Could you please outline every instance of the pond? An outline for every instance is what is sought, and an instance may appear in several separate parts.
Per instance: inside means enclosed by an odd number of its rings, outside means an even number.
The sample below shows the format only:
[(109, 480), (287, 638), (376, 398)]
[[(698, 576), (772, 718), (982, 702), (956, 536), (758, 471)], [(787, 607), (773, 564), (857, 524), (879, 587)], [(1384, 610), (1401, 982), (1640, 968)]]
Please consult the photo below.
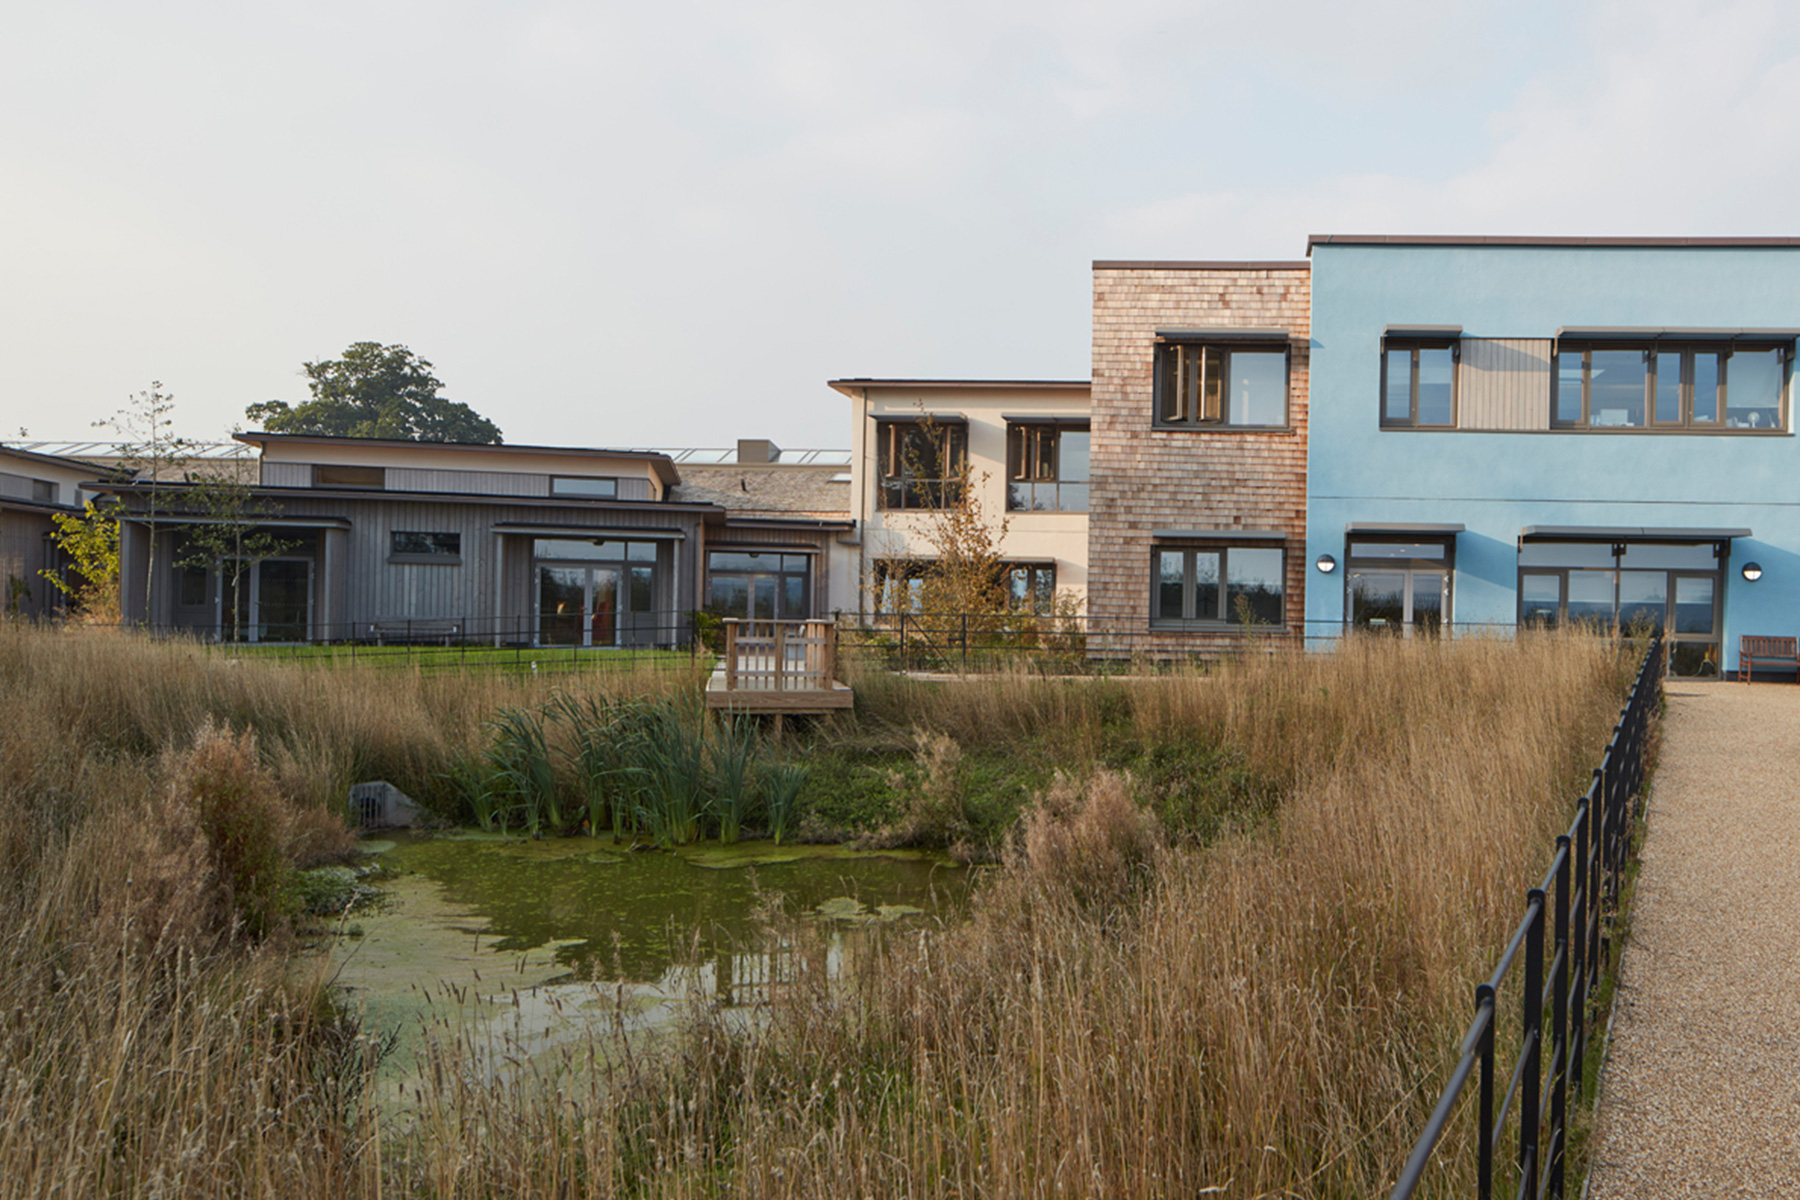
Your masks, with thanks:
[[(934, 854), (916, 851), (866, 852), (839, 846), (778, 846), (768, 842), (706, 843), (671, 851), (629, 849), (602, 838), (522, 840), (468, 831), (398, 835), (366, 844), (386, 870), (379, 906), (350, 918), (333, 954), (337, 983), (370, 1024), (399, 1036), (402, 1049), (416, 1042), (417, 1027), (456, 1007), (461, 1031), (529, 1007), (564, 1014), (595, 1007), (600, 982), (614, 1014), (628, 999), (634, 1027), (654, 1028), (700, 989), (726, 1006), (753, 1004), (771, 969), (759, 946), (760, 914), (772, 905), (821, 923), (848, 946), (870, 925), (902, 926), (956, 920), (966, 908), (972, 872)], [(579, 1018), (555, 1022), (577, 1031)]]

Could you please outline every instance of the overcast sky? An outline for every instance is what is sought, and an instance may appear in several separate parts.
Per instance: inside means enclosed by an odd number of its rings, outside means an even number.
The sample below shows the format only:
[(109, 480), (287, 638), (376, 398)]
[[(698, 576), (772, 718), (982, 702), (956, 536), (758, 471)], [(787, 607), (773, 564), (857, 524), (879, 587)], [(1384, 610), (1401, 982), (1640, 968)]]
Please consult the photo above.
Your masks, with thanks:
[(300, 366), (362, 340), (405, 344), (435, 364), (446, 393), (498, 422), (510, 442), (714, 447), (761, 435), (792, 448), (848, 445), (848, 403), (823, 385), (836, 376), (1087, 378), (1091, 263), (1095, 258), (1302, 258), (1307, 234), (1328, 232), (1679, 235), (1792, 235), (1800, 162), (1800, 57), (1777, 3), (1091, 3), (502, 3), (307, 0), (284, 4), (0, 2), (0, 436), (75, 440), (156, 378), (175, 395), (181, 433), (221, 438), (254, 401), (308, 397)]

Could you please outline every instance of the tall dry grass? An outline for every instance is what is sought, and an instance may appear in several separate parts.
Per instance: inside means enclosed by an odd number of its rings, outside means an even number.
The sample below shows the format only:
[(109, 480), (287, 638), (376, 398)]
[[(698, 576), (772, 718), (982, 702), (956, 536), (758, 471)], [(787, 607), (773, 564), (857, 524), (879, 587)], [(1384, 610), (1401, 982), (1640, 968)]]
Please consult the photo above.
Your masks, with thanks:
[[(1, 916), (0, 1194), (574, 1196), (1369, 1196), (1391, 1181), (1425, 1118), (1468, 1014), (1468, 991), (1513, 925), (1613, 721), (1630, 667), (1618, 645), (1569, 637), (1447, 642), (1349, 641), (1331, 656), (1282, 657), (1139, 683), (978, 682), (913, 708), (904, 684), (891, 685), (890, 713), (944, 738), (1049, 734), (1080, 764), (1083, 734), (1126, 727), (1141, 739), (1217, 739), (1281, 786), (1279, 808), (1201, 848), (1171, 848), (1121, 777), (1085, 770), (1059, 780), (1028, 814), (968, 922), (948, 930), (900, 932), (848, 959), (811, 926), (779, 921), (768, 934), (785, 979), (752, 1021), (697, 1000), (682, 1034), (647, 1047), (602, 1019), (588, 1040), (541, 1053), (529, 1027), (500, 1047), (441, 1026), (400, 1110), (379, 1116), (363, 1050), (276, 945), (245, 946), (212, 913), (217, 897), (119, 885), (133, 863), (170, 856), (173, 881), (207, 879), (208, 848), (170, 814), (169, 773), (145, 765), (212, 715), (262, 738), (261, 761), (224, 757), (295, 797), (269, 744), (309, 731), (309, 682), (287, 671), (242, 686), (178, 664), (229, 713), (174, 693), (143, 709), (123, 682), (54, 681), (55, 714), (34, 726), (16, 666), (42, 650), (0, 639), (0, 778), (6, 907)], [(455, 738), (455, 721), (427, 711), (413, 728)], [(79, 750), (60, 750), (71, 728), (107, 735)], [(1453, 1154), (1438, 1184), (1451, 1188), (1468, 1169)], [(82, 669), (117, 674), (107, 654)]]

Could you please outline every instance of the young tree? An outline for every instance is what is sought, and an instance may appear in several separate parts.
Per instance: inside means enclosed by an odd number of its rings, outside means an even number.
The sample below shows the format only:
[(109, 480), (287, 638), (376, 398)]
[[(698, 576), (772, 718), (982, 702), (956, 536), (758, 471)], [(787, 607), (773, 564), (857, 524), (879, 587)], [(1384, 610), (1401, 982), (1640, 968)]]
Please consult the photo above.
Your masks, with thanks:
[(116, 623), (120, 617), (119, 523), (116, 508), (101, 507), (88, 500), (81, 515), (56, 513), (51, 516), (58, 529), (50, 536), (60, 550), (72, 560), (72, 569), (79, 581), (72, 582), (61, 571), (43, 570), (40, 575), (71, 600), (84, 619), (99, 623)]
[(888, 607), (898, 598), (922, 613), (941, 616), (998, 615), (1008, 612), (1012, 603), (1005, 579), (1001, 546), (1010, 525), (1007, 516), (991, 521), (980, 495), (988, 476), (975, 476), (965, 454), (956, 455), (951, 431), (923, 412), (917, 426), (919, 438), (905, 450), (906, 471), (929, 501), (915, 511), (919, 536), (930, 551), (922, 554), (909, 550), (885, 560), (891, 578), (883, 581), (891, 594), (895, 586), (891, 575), (896, 569), (910, 577), (901, 596), (874, 591), (878, 606)]
[(375, 342), (357, 342), (348, 347), (341, 358), (303, 364), (313, 399), (295, 407), (277, 399), (248, 406), (246, 415), (272, 433), (280, 433), (487, 444), (500, 444), (503, 438), (498, 427), (466, 405), (438, 395), (444, 384), (432, 374), (432, 365), (401, 345), (384, 346)]
[(131, 514), (143, 520), (148, 530), (144, 600), (146, 620), (153, 609), (153, 585), (156, 573), (158, 524), (161, 514), (165, 511), (169, 489), (177, 484), (187, 461), (192, 442), (173, 434), (174, 395), (162, 392), (161, 381), (152, 381), (149, 389), (134, 396), (108, 423), (117, 437), (120, 452), (119, 469), (131, 475), (142, 487), (143, 505)]
[[(196, 475), (183, 496), (185, 513), (197, 518), (188, 526), (178, 562), (181, 566), (218, 572), (221, 599), (231, 597), (230, 610), (241, 617), (246, 612), (244, 586), (249, 571), (258, 560), (279, 555), (294, 545), (279, 539), (262, 524), (276, 513), (257, 502), (252, 487), (227, 469)], [(235, 638), (236, 628), (222, 630), (222, 637)]]

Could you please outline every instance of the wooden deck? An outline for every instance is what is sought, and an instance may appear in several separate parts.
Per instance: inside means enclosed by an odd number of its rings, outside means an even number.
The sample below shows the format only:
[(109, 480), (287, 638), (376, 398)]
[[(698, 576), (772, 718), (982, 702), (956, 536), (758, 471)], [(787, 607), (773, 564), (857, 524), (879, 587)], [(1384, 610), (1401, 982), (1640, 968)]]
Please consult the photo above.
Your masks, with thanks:
[(855, 699), (851, 688), (835, 679), (836, 624), (823, 620), (787, 621), (750, 621), (727, 619), (724, 623), (724, 654), (706, 686), (706, 706), (711, 709), (750, 713), (813, 713), (852, 708)]

